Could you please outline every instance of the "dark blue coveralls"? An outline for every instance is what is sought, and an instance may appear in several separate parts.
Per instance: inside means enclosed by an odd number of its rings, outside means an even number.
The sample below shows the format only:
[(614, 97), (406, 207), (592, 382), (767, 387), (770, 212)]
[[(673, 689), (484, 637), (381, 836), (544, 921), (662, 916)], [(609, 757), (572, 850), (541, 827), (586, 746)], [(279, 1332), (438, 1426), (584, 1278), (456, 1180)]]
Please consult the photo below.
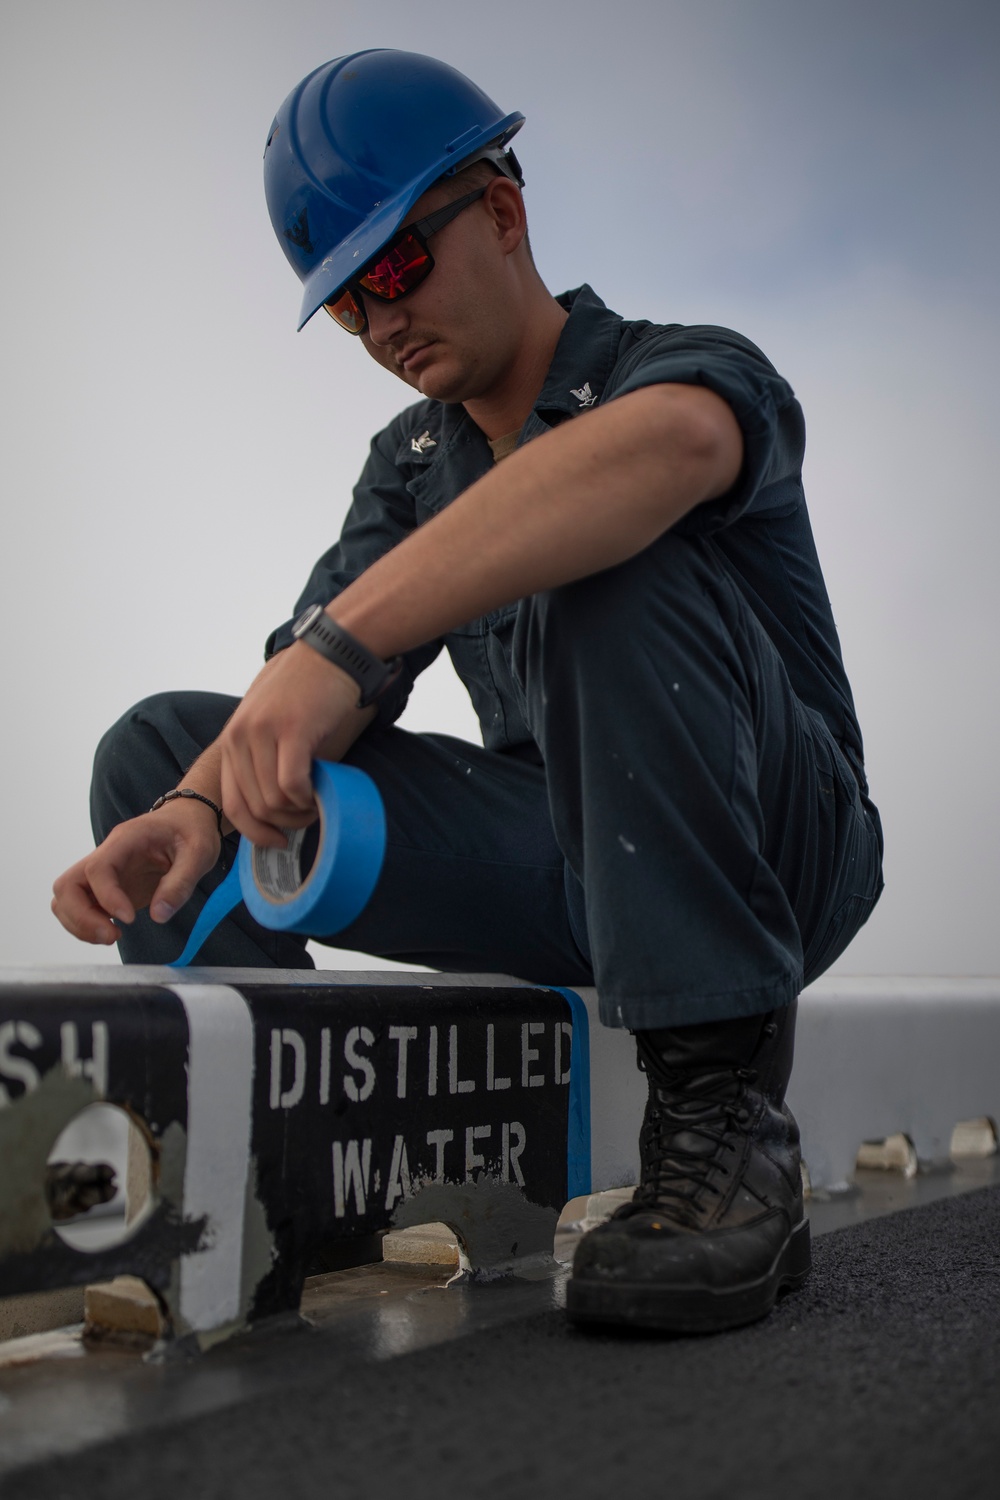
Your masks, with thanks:
[[(754, 345), (728, 329), (624, 322), (586, 286), (559, 299), (570, 310), (546, 382), (520, 434), (519, 445), (594, 406), (659, 381), (705, 385), (729, 403), (742, 429), (746, 455), (739, 481), (724, 497), (702, 504), (635, 558), (580, 581), (524, 599), (407, 654), (404, 674), (346, 760), (372, 775), (387, 806), (388, 850), (382, 877), (364, 913), (331, 943), (451, 971), (510, 973), (538, 983), (597, 984), (604, 1022), (637, 1030), (761, 1013), (786, 1004), (838, 956), (867, 918), (881, 890), (881, 831), (865, 780), (861, 737), (806, 510), (801, 480), (805, 425), (793, 392)], [(423, 401), (406, 410), (375, 438), (339, 542), (318, 562), (295, 609), (327, 602), (374, 560), (490, 470), (492, 455), (485, 437), (460, 406)], [(171, 787), (220, 731), (238, 700), (200, 692), (147, 698), (110, 730), (98, 749), (91, 806), (97, 840)], [(480, 718), (485, 746), (394, 727), (415, 677), (446, 645)], [(242, 907), (209, 938), (198, 963), (310, 967), (302, 938), (263, 931)], [(169, 924), (159, 928), (142, 912), (120, 940), (125, 962), (168, 962), (178, 955), (207, 893), (222, 879), (219, 866)], [(288, 621), (268, 641), (268, 655), (292, 641)]]

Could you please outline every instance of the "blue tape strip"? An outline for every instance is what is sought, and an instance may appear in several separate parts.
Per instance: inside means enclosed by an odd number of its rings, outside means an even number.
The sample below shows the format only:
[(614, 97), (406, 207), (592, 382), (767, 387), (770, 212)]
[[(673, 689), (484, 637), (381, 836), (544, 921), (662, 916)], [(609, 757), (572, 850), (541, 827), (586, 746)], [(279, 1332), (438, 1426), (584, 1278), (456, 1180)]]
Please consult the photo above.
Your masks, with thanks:
[(168, 966), (178, 968), (188, 966), (216, 926), (239, 904), (242, 899), (238, 862), (234, 860), (233, 865), (223, 881), (212, 893), (203, 906), (181, 955)]
[(252, 916), (267, 929), (327, 937), (344, 929), (359, 915), (372, 895), (380, 874), (386, 846), (386, 818), (382, 800), (374, 781), (359, 769), (316, 760), (312, 764), (312, 780), (321, 814), (321, 834), (314, 864), (305, 882), (289, 899), (271, 900), (258, 886), (254, 868), (255, 850), (250, 841), (242, 838), (232, 870), (205, 903), (181, 955), (169, 966), (180, 968), (191, 962), (216, 926), (243, 900)]
[(572, 1027), (567, 1146), (567, 1197), (571, 1198), (591, 1193), (592, 1178), (591, 1155), (591, 1110), (589, 1018), (585, 1003), (577, 993), (567, 987), (544, 986), (562, 995), (570, 1006)]

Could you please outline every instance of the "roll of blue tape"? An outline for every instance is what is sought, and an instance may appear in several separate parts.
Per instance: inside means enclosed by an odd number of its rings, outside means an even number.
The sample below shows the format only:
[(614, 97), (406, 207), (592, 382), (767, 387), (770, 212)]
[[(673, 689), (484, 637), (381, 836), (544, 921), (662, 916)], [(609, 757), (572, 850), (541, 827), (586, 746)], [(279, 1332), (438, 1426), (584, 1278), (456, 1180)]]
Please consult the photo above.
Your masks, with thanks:
[(266, 928), (322, 936), (335, 934), (350, 924), (362, 911), (373, 892), (382, 867), (386, 840), (386, 821), (381, 797), (370, 776), (356, 768), (316, 760), (313, 764), (313, 784), (319, 811), (318, 843), (311, 869), (303, 871), (303, 855), (309, 842), (309, 829), (285, 830), (289, 842), (286, 849), (266, 848), (241, 840), (238, 858), (242, 895), (250, 914)]
[[(285, 849), (263, 848), (242, 838), (234, 868), (205, 904), (182, 954), (171, 966), (182, 967), (189, 964), (214, 929), (242, 899), (253, 917), (267, 929), (330, 937), (349, 925), (362, 912), (375, 889), (385, 856), (386, 822), (382, 798), (370, 776), (356, 768), (315, 760), (311, 772), (319, 813), (318, 839), (316, 829), (285, 830), (288, 842)], [(302, 867), (314, 842), (316, 851), (308, 870)]]

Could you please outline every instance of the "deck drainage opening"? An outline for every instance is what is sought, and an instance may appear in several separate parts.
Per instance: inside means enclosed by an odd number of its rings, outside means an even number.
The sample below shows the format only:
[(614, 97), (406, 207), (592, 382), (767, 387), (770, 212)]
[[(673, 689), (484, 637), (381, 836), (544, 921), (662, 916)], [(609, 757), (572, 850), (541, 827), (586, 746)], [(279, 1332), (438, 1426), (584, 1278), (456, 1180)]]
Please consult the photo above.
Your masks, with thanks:
[(46, 1170), (45, 1191), (54, 1229), (65, 1243), (78, 1250), (92, 1253), (120, 1244), (130, 1237), (153, 1207), (153, 1163), (146, 1136), (125, 1110), (107, 1103), (93, 1103), (82, 1110), (65, 1126), (49, 1154)]

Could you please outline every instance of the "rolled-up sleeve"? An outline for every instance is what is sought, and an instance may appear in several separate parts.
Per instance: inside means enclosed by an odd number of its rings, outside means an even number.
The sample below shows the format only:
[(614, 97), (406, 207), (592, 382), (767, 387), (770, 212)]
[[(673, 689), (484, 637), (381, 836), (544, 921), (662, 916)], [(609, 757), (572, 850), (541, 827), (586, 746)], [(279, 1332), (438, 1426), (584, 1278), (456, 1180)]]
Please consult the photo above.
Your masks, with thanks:
[(792, 389), (753, 343), (728, 329), (709, 326), (651, 328), (619, 362), (603, 395), (604, 402), (656, 383), (675, 383), (705, 386), (727, 402), (741, 429), (744, 447), (743, 467), (736, 482), (726, 494), (700, 504), (675, 526), (678, 532), (703, 534), (718, 531), (749, 512), (756, 516), (787, 514), (802, 502), (801, 473), (805, 440), (804, 417)]
[[(326, 605), (378, 559), (405, 538), (417, 526), (414, 505), (403, 474), (393, 459), (400, 445), (399, 419), (373, 439), (369, 456), (353, 494), (353, 498), (338, 542), (318, 559), (289, 619), (272, 631), (265, 644), (265, 660), (293, 643), (292, 626), (299, 614), (310, 604)], [(404, 655), (403, 671), (378, 702), (377, 723), (390, 724), (401, 715), (416, 677), (441, 651), (443, 641), (432, 641)]]

